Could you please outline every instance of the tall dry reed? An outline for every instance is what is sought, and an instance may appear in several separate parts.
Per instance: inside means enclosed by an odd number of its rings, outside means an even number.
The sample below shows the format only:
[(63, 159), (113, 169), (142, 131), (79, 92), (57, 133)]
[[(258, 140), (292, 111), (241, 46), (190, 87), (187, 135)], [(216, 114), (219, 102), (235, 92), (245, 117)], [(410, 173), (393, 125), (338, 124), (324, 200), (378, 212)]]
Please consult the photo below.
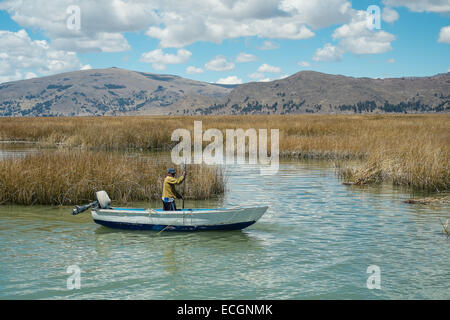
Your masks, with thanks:
[(346, 180), (361, 184), (390, 180), (396, 184), (434, 191), (449, 189), (450, 114), (434, 114), (432, 115), (268, 115), (175, 117), (161, 116), (127, 117), (24, 118), (0, 118), (0, 140), (17, 140), (32, 141), (45, 146), (61, 145), (91, 149), (122, 150), (133, 148), (149, 150), (160, 149), (169, 150), (175, 143), (170, 140), (172, 131), (178, 128), (193, 130), (194, 120), (203, 120), (203, 129), (216, 128), (220, 130), (242, 128), (280, 129), (280, 156), (288, 158), (314, 158), (346, 160), (353, 159), (363, 159), (363, 166), (352, 166), (347, 162), (341, 162), (340, 173)]
[[(132, 201), (147, 201), (161, 198), (162, 186), (169, 164), (165, 162), (155, 162), (152, 158), (102, 152), (74, 151), (56, 151), (58, 152), (31, 154), (23, 158), (7, 159), (0, 162), (0, 203), (9, 203), (29, 205), (35, 204), (68, 205), (83, 203), (95, 199), (95, 191), (105, 190), (116, 203), (126, 203)], [(203, 165), (189, 165), (188, 180), (185, 199), (206, 199), (224, 192), (225, 179), (220, 168)]]

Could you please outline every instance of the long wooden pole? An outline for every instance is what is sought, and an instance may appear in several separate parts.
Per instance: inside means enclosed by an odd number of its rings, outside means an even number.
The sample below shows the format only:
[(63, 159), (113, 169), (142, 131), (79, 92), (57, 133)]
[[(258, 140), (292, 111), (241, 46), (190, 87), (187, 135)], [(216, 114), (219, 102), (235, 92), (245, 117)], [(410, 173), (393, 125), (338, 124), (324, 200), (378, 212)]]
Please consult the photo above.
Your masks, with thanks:
[[(182, 205), (182, 209), (184, 209), (184, 202), (185, 194), (186, 178), (186, 174), (185, 176), (183, 182), (183, 190)], [(186, 161), (185, 159), (184, 168), (184, 172), (186, 173)]]

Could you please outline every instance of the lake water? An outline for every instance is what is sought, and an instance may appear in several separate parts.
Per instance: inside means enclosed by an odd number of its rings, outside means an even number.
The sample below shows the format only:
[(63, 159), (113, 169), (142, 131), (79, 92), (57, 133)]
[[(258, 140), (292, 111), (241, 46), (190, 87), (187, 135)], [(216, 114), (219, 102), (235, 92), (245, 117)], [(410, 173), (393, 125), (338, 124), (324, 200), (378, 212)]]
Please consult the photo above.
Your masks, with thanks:
[[(262, 219), (252, 226), (241, 231), (185, 233), (164, 232), (158, 236), (156, 232), (121, 231), (95, 225), (88, 212), (71, 217), (71, 208), (11, 206), (0, 206), (0, 299), (422, 299), (450, 299), (450, 241), (443, 234), (439, 219), (450, 218), (449, 206), (411, 205), (401, 202), (411, 196), (404, 191), (387, 186), (362, 188), (346, 186), (336, 177), (332, 162), (283, 162), (277, 175), (261, 176), (256, 166), (227, 167), (226, 173), (228, 178), (227, 191), (223, 198), (209, 201), (186, 202), (186, 207), (211, 207), (235, 204), (250, 205), (268, 205), (269, 209)], [(69, 290), (67, 286), (67, 268), (74, 265), (81, 269), (81, 288)], [(375, 265), (380, 268), (381, 289), (368, 289), (367, 280), (371, 274), (367, 273), (367, 267)]]

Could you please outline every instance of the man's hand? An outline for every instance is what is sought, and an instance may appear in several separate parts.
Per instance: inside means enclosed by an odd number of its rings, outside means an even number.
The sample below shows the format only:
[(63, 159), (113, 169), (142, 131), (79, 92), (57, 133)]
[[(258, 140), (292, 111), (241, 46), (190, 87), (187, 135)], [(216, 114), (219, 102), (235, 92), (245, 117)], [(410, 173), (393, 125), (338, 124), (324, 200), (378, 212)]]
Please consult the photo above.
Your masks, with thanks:
[(186, 170), (185, 172), (184, 170), (182, 175), (185, 177), (186, 177)]

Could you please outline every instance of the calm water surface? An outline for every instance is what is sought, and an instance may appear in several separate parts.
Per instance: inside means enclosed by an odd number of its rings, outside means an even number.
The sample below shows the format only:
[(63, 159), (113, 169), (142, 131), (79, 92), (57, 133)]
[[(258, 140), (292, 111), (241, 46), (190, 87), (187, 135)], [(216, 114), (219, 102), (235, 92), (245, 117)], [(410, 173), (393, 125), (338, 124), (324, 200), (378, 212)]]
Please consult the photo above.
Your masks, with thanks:
[[(88, 212), (77, 216), (70, 216), (71, 208), (8, 206), (0, 206), (0, 299), (352, 299), (450, 299), (450, 242), (442, 233), (439, 219), (450, 218), (449, 206), (419, 206), (404, 204), (402, 200), (409, 198), (408, 194), (389, 187), (358, 188), (345, 186), (336, 177), (332, 164), (324, 162), (289, 162), (281, 164), (279, 173), (272, 176), (260, 176), (258, 168), (249, 166), (227, 168), (228, 186), (224, 198), (206, 202), (187, 202), (187, 207), (211, 207), (235, 204), (256, 205), (269, 205), (269, 210), (258, 223), (242, 231), (186, 233), (164, 232), (159, 236), (154, 232), (118, 231), (93, 224)], [(78, 265), (81, 269), (81, 289), (68, 290), (66, 284), (68, 276), (67, 266)], [(368, 290), (366, 283), (368, 278), (367, 267), (375, 264), (381, 269), (381, 289)]]

